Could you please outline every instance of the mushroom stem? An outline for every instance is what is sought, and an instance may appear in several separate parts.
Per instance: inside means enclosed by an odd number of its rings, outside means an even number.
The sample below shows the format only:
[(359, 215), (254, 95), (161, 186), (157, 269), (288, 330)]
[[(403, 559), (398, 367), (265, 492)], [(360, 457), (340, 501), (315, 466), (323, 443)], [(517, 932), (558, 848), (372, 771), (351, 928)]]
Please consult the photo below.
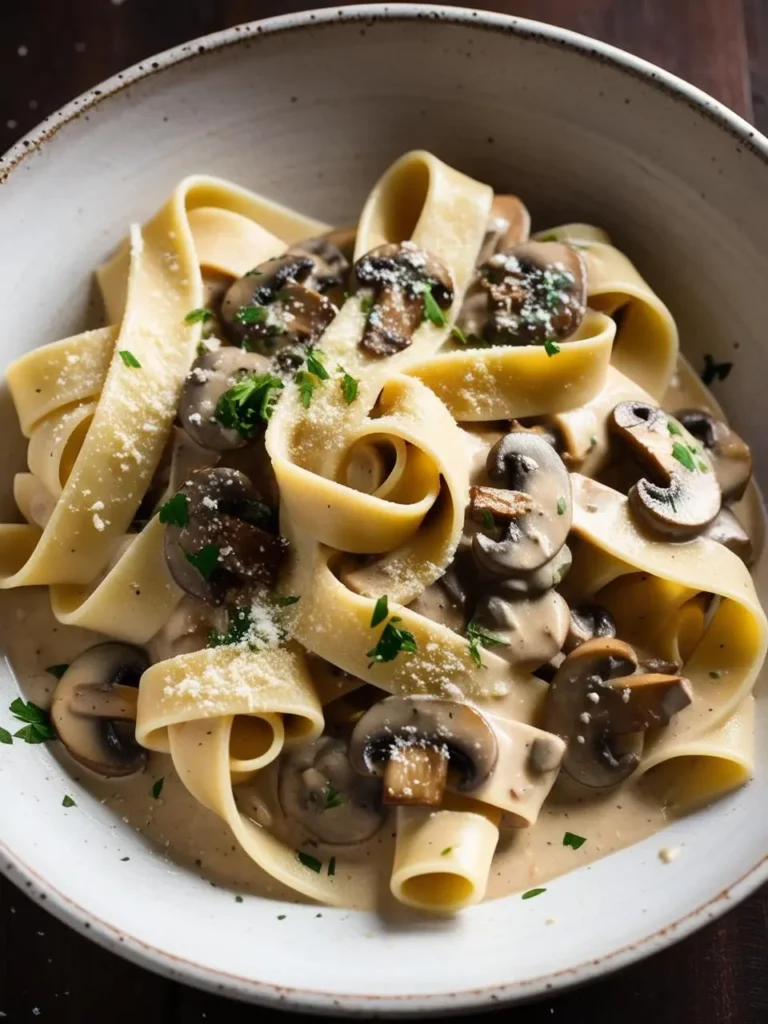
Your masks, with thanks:
[(444, 748), (411, 746), (399, 749), (387, 762), (383, 775), (383, 803), (389, 804), (436, 807), (441, 804), (447, 781), (449, 759)]
[(73, 691), (69, 704), (69, 710), (73, 713), (86, 716), (90, 718), (108, 719), (116, 721), (135, 721), (137, 716), (138, 688), (119, 684), (88, 684), (77, 688)]
[(611, 731), (617, 735), (645, 731), (654, 727), (668, 725), (672, 717), (692, 703), (693, 694), (690, 682), (685, 677), (656, 673), (649, 673), (611, 681), (610, 686), (614, 693), (621, 694), (623, 699), (611, 701), (610, 720)]

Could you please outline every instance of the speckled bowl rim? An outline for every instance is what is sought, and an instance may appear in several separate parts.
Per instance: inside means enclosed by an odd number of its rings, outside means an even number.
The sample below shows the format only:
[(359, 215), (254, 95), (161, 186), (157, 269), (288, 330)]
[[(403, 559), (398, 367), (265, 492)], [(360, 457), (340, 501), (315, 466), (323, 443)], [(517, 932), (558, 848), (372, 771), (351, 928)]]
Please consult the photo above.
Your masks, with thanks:
[[(334, 992), (278, 986), (217, 971), (157, 948), (121, 931), (80, 906), (29, 867), (0, 838), (0, 871), (72, 928), (115, 953), (171, 979), (185, 982), (215, 993), (283, 1009), (352, 1016), (454, 1014), (534, 999), (599, 977), (666, 948), (727, 911), (768, 880), (768, 854), (718, 894), (668, 926), (600, 958), (588, 960), (574, 967), (509, 984), (423, 995), (340, 995)], [(26, 159), (43, 147), (63, 126), (136, 82), (179, 64), (257, 37), (348, 22), (435, 20), (509, 35), (576, 52), (642, 80), (719, 126), (768, 167), (768, 140), (741, 117), (704, 92), (660, 68), (625, 51), (574, 32), (527, 19), (461, 8), (406, 4), (400, 5), (372, 4), (288, 14), (227, 29), (175, 47), (121, 72), (73, 100), (43, 121), (0, 158), (0, 185), (4, 184)]]

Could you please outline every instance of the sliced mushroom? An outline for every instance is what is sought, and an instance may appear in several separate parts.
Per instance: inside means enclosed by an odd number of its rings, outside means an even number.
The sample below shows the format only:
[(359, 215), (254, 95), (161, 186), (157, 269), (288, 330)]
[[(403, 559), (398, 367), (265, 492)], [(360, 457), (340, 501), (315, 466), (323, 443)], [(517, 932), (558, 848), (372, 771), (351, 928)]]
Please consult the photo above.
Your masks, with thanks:
[(372, 706), (356, 725), (350, 741), (349, 754), (353, 766), (360, 774), (383, 776), (383, 802), (387, 804), (438, 806), (442, 799), (450, 770), (452, 786), (463, 792), (472, 792), (489, 777), (497, 762), (498, 746), (494, 732), (483, 716), (471, 706), (438, 698), (418, 696), (392, 696)]
[(714, 417), (705, 410), (693, 409), (684, 409), (676, 413), (675, 417), (708, 452), (716, 477), (721, 489), (723, 502), (729, 504), (738, 500), (743, 496), (752, 474), (752, 460), (749, 446), (742, 439), (727, 423)]
[(228, 337), (234, 344), (269, 356), (280, 348), (311, 345), (317, 340), (338, 312), (337, 307), (324, 295), (310, 286), (310, 281), (318, 266), (316, 258), (303, 252), (289, 253), (259, 265), (230, 286), (222, 302), (221, 311), (222, 321)]
[(313, 836), (322, 842), (338, 845), (361, 843), (376, 833), (383, 823), (385, 815), (381, 805), (380, 786), (372, 779), (363, 777), (354, 770), (349, 760), (346, 743), (341, 739), (325, 735), (290, 751), (281, 758), (278, 790), (280, 805), (286, 817), (299, 823)]
[(630, 646), (614, 638), (587, 640), (565, 658), (550, 685), (545, 704), (542, 728), (559, 736), (568, 744), (562, 770), (574, 782), (592, 789), (604, 789), (622, 782), (636, 770), (642, 752), (643, 732), (650, 728), (668, 724), (672, 717), (692, 701), (692, 691), (689, 681), (679, 676), (656, 674), (635, 675), (638, 664), (636, 654)]
[(565, 544), (554, 557), (537, 569), (527, 572), (517, 572), (502, 579), (493, 580), (493, 585), (500, 595), (508, 599), (533, 598), (537, 597), (546, 591), (558, 587), (569, 571), (573, 560), (570, 548)]
[(457, 322), (465, 334), (477, 336), (492, 344), (511, 345), (528, 345), (568, 339), (582, 323), (586, 308), (587, 268), (581, 253), (574, 246), (559, 242), (527, 242), (507, 252), (499, 252), (491, 256), (479, 269), (477, 277), (469, 289)]
[(183, 526), (168, 524), (165, 537), (165, 556), (170, 571), (178, 585), (189, 594), (211, 604), (221, 604), (231, 587), (251, 583), (274, 584), (287, 552), (287, 542), (276, 533), (276, 514), (263, 501), (249, 479), (242, 473), (232, 469), (219, 467), (194, 473), (179, 491), (187, 498), (187, 523)]
[(527, 241), (530, 234), (530, 216), (527, 209), (518, 197), (510, 194), (499, 194), (494, 196), (485, 236), (477, 260), (478, 266), (484, 263), (498, 251), (507, 251)]
[(197, 358), (185, 382), (179, 404), (179, 419), (182, 426), (191, 439), (204, 448), (217, 451), (232, 450), (248, 443), (248, 438), (238, 431), (224, 427), (216, 418), (215, 414), (220, 398), (247, 374), (263, 374), (269, 371), (269, 360), (264, 356), (235, 347), (227, 346), (203, 354)]
[(135, 726), (139, 679), (149, 664), (146, 654), (139, 648), (125, 644), (111, 642), (97, 645), (85, 651), (73, 661), (56, 686), (51, 707), (51, 719), (60, 740), (74, 759), (97, 774), (107, 777), (128, 776), (144, 769), (147, 757), (146, 751), (136, 743)]
[(608, 420), (611, 433), (654, 475), (654, 481), (642, 477), (629, 491), (629, 505), (642, 522), (656, 531), (680, 540), (701, 533), (718, 514), (721, 504), (721, 491), (707, 456), (692, 436), (668, 418), (664, 412), (653, 405), (633, 400), (618, 404)]
[(311, 288), (328, 297), (336, 306), (340, 306), (344, 300), (344, 294), (348, 287), (357, 229), (352, 227), (333, 230), (323, 235), (305, 240), (291, 246), (287, 253), (308, 255), (314, 262), (314, 269), (305, 282), (305, 286)]
[(523, 601), (518, 593), (511, 596), (496, 593), (484, 594), (478, 601), (472, 621), (476, 628), (493, 639), (490, 645), (494, 654), (514, 665), (527, 667), (533, 669), (543, 665), (559, 653), (562, 647), (569, 624), (569, 611), (566, 602), (557, 593), (546, 591), (537, 596), (532, 596)]
[(753, 563), (754, 553), (751, 538), (734, 513), (729, 509), (724, 507), (704, 531), (702, 535), (723, 545), (736, 554), (748, 567)]
[(186, 594), (181, 600), (163, 626), (146, 644), (152, 663), (163, 661), (200, 650), (207, 646), (212, 632), (223, 633), (227, 632), (227, 613), (223, 608), (210, 606)]
[(456, 566), (452, 565), (443, 576), (421, 593), (410, 605), (410, 609), (459, 633), (463, 633), (467, 619), (467, 590)]
[[(488, 573), (504, 577), (516, 572), (528, 572), (538, 569), (555, 556), (565, 543), (571, 525), (572, 511), (570, 476), (561, 459), (547, 442), (535, 434), (512, 431), (500, 439), (488, 453), (487, 472), (493, 484), (528, 497), (533, 503), (532, 509), (500, 525), (499, 538), (484, 532), (474, 533), (472, 549), (479, 566)], [(521, 499), (521, 509), (529, 506)]]
[(616, 625), (613, 617), (609, 610), (597, 603), (586, 603), (571, 608), (569, 629), (563, 647), (563, 651), (568, 654), (582, 644), (593, 639), (608, 639), (616, 636)]
[(399, 244), (388, 244), (377, 248), (361, 257), (355, 265), (355, 275), (358, 287), (373, 289), (373, 303), (360, 344), (361, 348), (372, 355), (385, 356), (403, 350), (411, 344), (412, 335), (426, 317), (425, 291), (429, 291), (440, 310), (447, 310), (453, 302), (454, 288), (451, 273), (442, 261), (407, 240)]

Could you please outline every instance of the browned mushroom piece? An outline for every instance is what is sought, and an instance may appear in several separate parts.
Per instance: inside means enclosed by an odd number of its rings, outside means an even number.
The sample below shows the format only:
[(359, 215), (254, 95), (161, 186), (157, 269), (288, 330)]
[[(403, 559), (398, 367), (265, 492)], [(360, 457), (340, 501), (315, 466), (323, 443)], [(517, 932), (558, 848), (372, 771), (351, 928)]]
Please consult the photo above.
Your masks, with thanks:
[(576, 247), (560, 242), (527, 242), (507, 252), (498, 252), (483, 263), (468, 293), (458, 318), (458, 324), (466, 336), (482, 338), (485, 342), (500, 345), (537, 345), (565, 340), (577, 330), (583, 319), (586, 308), (587, 269), (584, 259)]
[(147, 753), (136, 743), (135, 730), (139, 679), (150, 663), (142, 649), (121, 643), (110, 642), (93, 646), (74, 659), (56, 686), (51, 707), (51, 720), (62, 743), (73, 758), (92, 771), (105, 777), (119, 777), (133, 774), (145, 768)]
[(622, 782), (637, 769), (642, 752), (644, 731), (669, 724), (671, 718), (692, 703), (692, 689), (689, 681), (681, 676), (656, 673), (636, 674), (638, 659), (632, 647), (614, 638), (588, 640), (579, 646), (564, 659), (549, 687), (544, 709), (542, 728), (561, 737), (567, 744), (562, 771), (574, 782), (591, 789), (604, 789)]
[(439, 806), (449, 779), (453, 787), (462, 792), (471, 792), (480, 786), (490, 775), (496, 765), (498, 750), (496, 737), (491, 727), (479, 711), (467, 704), (427, 696), (392, 696), (372, 706), (354, 727), (348, 752), (353, 766), (360, 774), (383, 776), (383, 800), (385, 804)]
[(338, 307), (343, 303), (345, 293), (349, 287), (349, 281), (357, 229), (352, 227), (333, 230), (323, 235), (304, 240), (291, 246), (287, 253), (306, 255), (314, 260), (314, 269), (304, 283), (306, 287), (311, 288), (326, 296)]
[(221, 304), (221, 319), (228, 338), (232, 343), (264, 355), (273, 355), (280, 349), (296, 347), (307, 348), (317, 340), (339, 311), (332, 301), (309, 284), (318, 267), (316, 258), (304, 252), (291, 252), (261, 264), (233, 283), (228, 290)]
[(216, 451), (230, 450), (246, 445), (250, 440), (239, 431), (225, 427), (216, 417), (217, 407), (222, 396), (247, 375), (268, 373), (270, 364), (265, 356), (228, 346), (204, 353), (196, 359), (187, 377), (181, 394), (178, 413), (180, 423), (191, 439), (204, 448)]
[(705, 410), (695, 409), (685, 409), (675, 413), (675, 417), (706, 450), (709, 456), (722, 493), (723, 503), (729, 504), (738, 500), (743, 496), (752, 474), (752, 460), (749, 446), (742, 439), (726, 422), (717, 419)]
[(253, 583), (274, 585), (288, 549), (287, 542), (277, 534), (277, 517), (275, 511), (264, 503), (260, 494), (244, 474), (232, 469), (219, 467), (194, 473), (179, 491), (186, 499), (186, 521), (184, 525), (168, 524), (165, 537), (165, 554), (168, 567), (177, 584), (189, 594), (211, 604), (222, 604), (230, 589)]
[(498, 194), (494, 197), (484, 239), (477, 260), (478, 266), (484, 263), (497, 252), (507, 251), (527, 241), (529, 237), (531, 220), (528, 210), (517, 196), (509, 194)]
[(563, 647), (563, 651), (568, 654), (582, 644), (593, 639), (608, 639), (616, 636), (616, 625), (613, 617), (609, 610), (597, 603), (586, 603), (571, 608), (569, 629)]
[(754, 558), (754, 552), (751, 538), (736, 516), (730, 509), (722, 508), (715, 519), (707, 526), (702, 535), (723, 545), (736, 554), (748, 566), (752, 565)]
[(425, 295), (428, 291), (440, 310), (447, 310), (453, 302), (454, 286), (450, 271), (441, 260), (407, 241), (399, 244), (388, 244), (377, 248), (361, 257), (354, 266), (358, 289), (370, 289), (373, 304), (368, 316), (360, 347), (371, 355), (386, 356), (407, 348), (411, 343), (413, 334), (428, 315), (428, 300)]
[(654, 479), (641, 478), (629, 491), (630, 507), (639, 520), (647, 526), (674, 539), (685, 539), (699, 534), (716, 518), (721, 506), (721, 491), (707, 455), (697, 441), (682, 427), (655, 406), (635, 400), (618, 404), (609, 418), (609, 429), (628, 454), (632, 454)]
[(459, 633), (463, 633), (467, 622), (468, 588), (456, 560), (445, 574), (423, 591), (409, 606), (411, 610), (426, 617)]

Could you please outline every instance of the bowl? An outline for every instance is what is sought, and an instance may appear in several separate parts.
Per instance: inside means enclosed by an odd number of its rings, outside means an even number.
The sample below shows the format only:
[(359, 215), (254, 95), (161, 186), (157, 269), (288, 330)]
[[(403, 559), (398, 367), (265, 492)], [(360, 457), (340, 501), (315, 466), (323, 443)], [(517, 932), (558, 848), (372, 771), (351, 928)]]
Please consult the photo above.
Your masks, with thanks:
[[(748, 124), (693, 87), (623, 52), (566, 31), (528, 21), (459, 9), (402, 5), (359, 7), (289, 16), (229, 30), (180, 47), (112, 78), (45, 121), (0, 162), (0, 253), (4, 326), (0, 354), (3, 366), (27, 349), (76, 332), (90, 316), (91, 272), (125, 234), (129, 221), (145, 219), (164, 201), (177, 179), (196, 170), (221, 175), (330, 222), (344, 223), (357, 213), (372, 182), (395, 157), (412, 148), (426, 148), (472, 176), (524, 197), (538, 226), (572, 220), (593, 222), (607, 229), (673, 310), (689, 360), (700, 369), (706, 356), (735, 364), (729, 378), (714, 385), (737, 430), (755, 443), (761, 436), (768, 364), (765, 323), (768, 145)], [(672, 825), (660, 834), (550, 884), (546, 902), (513, 897), (476, 906), (455, 920), (385, 919), (366, 913), (235, 898), (171, 863), (75, 784), (46, 747), (15, 744), (0, 755), (1, 865), (10, 878), (77, 930), (125, 957), (171, 977), (247, 1000), (339, 1015), (444, 1013), (510, 1003), (598, 976), (665, 947), (729, 908), (768, 876), (768, 700), (758, 700), (758, 765), (755, 780), (733, 796)], [(22, 453), (7, 393), (1, 402), (4, 433), (3, 495)], [(18, 692), (7, 667), (0, 681), (3, 708)], [(756, 446), (756, 479), (768, 476), (768, 446)], [(666, 865), (658, 857), (659, 847), (682, 845), (684, 855)], [(62, 810), (63, 793), (75, 796), (77, 812)]]

